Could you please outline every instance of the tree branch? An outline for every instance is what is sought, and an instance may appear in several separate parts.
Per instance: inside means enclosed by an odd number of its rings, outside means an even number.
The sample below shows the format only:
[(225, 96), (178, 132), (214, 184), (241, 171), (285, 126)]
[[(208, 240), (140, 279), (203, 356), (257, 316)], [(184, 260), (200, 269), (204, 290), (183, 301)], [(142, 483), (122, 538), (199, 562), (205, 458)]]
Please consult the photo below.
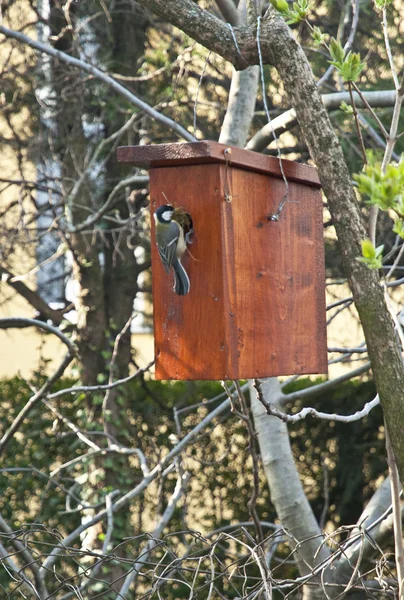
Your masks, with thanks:
[(0, 25), (0, 33), (2, 33), (7, 37), (13, 38), (24, 44), (25, 44), (38, 51), (49, 55), (65, 63), (75, 67), (92, 75), (97, 79), (101, 80), (135, 106), (150, 116), (155, 120), (173, 131), (183, 138), (189, 141), (195, 141), (194, 136), (177, 123), (168, 117), (158, 112), (114, 79), (96, 67), (82, 60), (73, 57), (61, 51), (33, 39), (19, 32), (12, 30)]
[[(368, 92), (364, 92), (360, 95), (357, 93), (353, 93), (355, 104), (357, 108), (367, 108), (366, 103), (373, 108), (393, 107), (395, 104), (396, 94), (396, 90), (385, 90), (387, 91)], [(272, 128), (267, 124), (257, 132), (246, 145), (246, 149), (257, 151), (263, 151), (273, 139)], [(293, 128), (297, 123), (296, 111), (292, 108), (273, 119), (272, 124), (276, 134), (279, 135)], [(348, 91), (321, 95), (325, 108), (330, 112), (339, 109), (340, 105), (343, 101), (348, 105), (352, 102)]]
[[(11, 535), (14, 532), (0, 514), (0, 530), (8, 535), (9, 542), (15, 549), (18, 554), (26, 561), (26, 565), (30, 568), (33, 574), (36, 588), (41, 597), (45, 599), (48, 597), (48, 592), (44, 580), (37, 563), (34, 557), (29, 550), (27, 546)], [(16, 571), (21, 577), (21, 570), (17, 568)]]
[(7, 269), (3, 267), (0, 267), (0, 274), (3, 281), (5, 281), (19, 294), (36, 310), (47, 319), (59, 326), (64, 318), (63, 310), (54, 310), (40, 297), (38, 293), (32, 290), (23, 282), (15, 279), (13, 274)]
[[(251, 405), (260, 448), (263, 465), (270, 490), (271, 498), (282, 526), (288, 529), (299, 548), (295, 557), (301, 576), (311, 572), (312, 568), (328, 558), (330, 554), (329, 549), (324, 545), (321, 531), (303, 489), (292, 453), (286, 424), (279, 419), (267, 416), (263, 405), (259, 400), (251, 387), (250, 391)], [(279, 382), (275, 377), (264, 380), (265, 392), (265, 400), (275, 408), (279, 408), (281, 395)]]
[(236, 6), (232, 0), (214, 0), (225, 20), (233, 26), (238, 26), (240, 23), (240, 16)]
[[(116, 501), (111, 508), (114, 513), (126, 506), (131, 500), (139, 495), (170, 465), (174, 458), (180, 455), (186, 447), (193, 443), (203, 429), (222, 413), (229, 409), (231, 401), (227, 399), (212, 411), (189, 432), (150, 472), (139, 484)], [(45, 561), (41, 568), (45, 570), (50, 569), (57, 559), (57, 556), (69, 545), (79, 537), (81, 533), (104, 519), (107, 515), (107, 511), (105, 508), (95, 515), (90, 521), (83, 523), (65, 538), (60, 545), (53, 549), (51, 553)]]
[(0, 319), (0, 329), (11, 328), (24, 328), (32, 326), (38, 327), (54, 334), (68, 347), (69, 351), (55, 372), (35, 394), (31, 397), (15, 419), (0, 441), (0, 455), (3, 453), (5, 448), (28, 415), (41, 399), (45, 397), (54, 383), (60, 379), (67, 367), (75, 357), (77, 352), (76, 347), (60, 330), (46, 323), (32, 319), (20, 318)]
[(65, 357), (55, 372), (38, 391), (38, 392), (31, 397), (23, 408), (19, 413), (9, 428), (5, 433), (0, 441), (0, 457), (7, 445), (28, 415), (47, 393), (54, 383), (60, 379), (68, 366), (72, 361), (75, 356), (75, 354), (69, 352)]
[(303, 398), (310, 398), (323, 393), (328, 390), (336, 387), (342, 383), (367, 372), (371, 367), (370, 363), (368, 362), (358, 368), (334, 378), (310, 387), (288, 394), (284, 394), (282, 402), (284, 404)]
[(37, 327), (55, 335), (68, 347), (69, 351), (72, 355), (75, 355), (77, 351), (75, 344), (57, 328), (45, 322), (40, 321), (35, 319), (14, 317), (8, 318), (0, 318), (0, 329), (18, 328), (18, 329), (30, 327)]
[(306, 407), (294, 414), (288, 414), (279, 410), (266, 401), (262, 392), (261, 385), (258, 380), (254, 380), (254, 386), (257, 391), (257, 396), (264, 407), (268, 415), (277, 417), (286, 423), (294, 423), (303, 419), (309, 416), (319, 419), (348, 423), (356, 421), (361, 419), (369, 414), (371, 410), (380, 404), (379, 396), (377, 396), (371, 401), (365, 404), (362, 410), (356, 412), (350, 415), (340, 415), (333, 413), (326, 413), (318, 411), (311, 407)]
[(187, 473), (182, 476), (178, 475), (177, 482), (174, 491), (163, 514), (154, 528), (151, 539), (147, 542), (146, 547), (141, 553), (138, 559), (133, 562), (132, 570), (130, 572), (126, 577), (120, 590), (115, 600), (126, 599), (130, 586), (136, 579), (142, 567), (146, 562), (151, 552), (155, 548), (164, 529), (168, 524), (172, 517), (177, 504), (185, 492), (191, 475)]
[(402, 487), (399, 477), (396, 463), (387, 428), (386, 429), (386, 443), (387, 457), (391, 483), (391, 492), (393, 513), (394, 529), (395, 560), (396, 564), (398, 583), (398, 594), (399, 600), (403, 600), (404, 596), (404, 561), (403, 538), (401, 511), (400, 490)]

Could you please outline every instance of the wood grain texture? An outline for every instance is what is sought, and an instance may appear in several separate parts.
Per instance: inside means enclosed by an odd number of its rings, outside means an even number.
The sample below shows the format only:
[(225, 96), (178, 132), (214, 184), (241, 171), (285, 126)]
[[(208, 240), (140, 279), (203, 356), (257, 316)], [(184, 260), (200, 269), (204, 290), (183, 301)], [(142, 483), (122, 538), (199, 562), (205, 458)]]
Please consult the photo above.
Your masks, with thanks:
[[(284, 194), (284, 182), (277, 178), (236, 168), (227, 169), (218, 163), (204, 165), (151, 169), (151, 212), (166, 201), (163, 193), (173, 205), (185, 207), (194, 219), (195, 241), (190, 248), (194, 259), (188, 255), (182, 260), (191, 280), (191, 292), (183, 298), (173, 293), (173, 275), (164, 273), (156, 248), (152, 228), (152, 255), (156, 372), (156, 379), (230, 379), (327, 372), (327, 358), (325, 316), (324, 262), (321, 191), (312, 187), (290, 182), (290, 196), (278, 223), (267, 220)], [(225, 179), (229, 181), (233, 199), (230, 203), (224, 199)]]
[(268, 221), (267, 216), (274, 212), (284, 193), (284, 185), (282, 180), (234, 169), (232, 175), (233, 202), (224, 204), (225, 229), (232, 222), (233, 236), (224, 236), (226, 246), (225, 253), (233, 258), (227, 268), (228, 288), (236, 290), (234, 305), (230, 309), (235, 315), (233, 320), (237, 335), (237, 360), (232, 363), (237, 365), (232, 377), (247, 378), (295, 374), (327, 373), (327, 360), (325, 310), (325, 283), (322, 229), (322, 203), (320, 191), (294, 183), (290, 184), (289, 199), (278, 222)]
[(185, 253), (182, 261), (190, 279), (190, 292), (185, 296), (177, 296), (173, 290), (173, 274), (166, 275), (156, 249), (154, 230), (154, 219), (152, 219), (152, 273), (156, 374), (156, 379), (221, 379), (226, 372), (226, 334), (223, 313), (223, 274), (220, 214), (221, 210), (220, 173), (217, 165), (205, 165), (174, 168), (157, 168), (150, 171), (151, 214), (160, 205), (166, 203), (165, 196), (175, 206), (184, 208), (192, 215), (195, 230), (194, 241), (190, 248), (193, 258)]
[[(152, 167), (189, 165), (195, 164), (226, 163), (224, 151), (228, 147), (232, 151), (230, 157), (232, 166), (243, 168), (254, 171), (270, 174), (276, 177), (282, 177), (278, 159), (251, 151), (210, 141), (179, 143), (142, 146), (126, 146), (118, 147), (117, 152), (118, 161), (147, 169)], [(283, 169), (288, 180), (302, 182), (309, 185), (320, 187), (319, 181), (316, 169), (310, 166), (286, 160), (282, 160)]]

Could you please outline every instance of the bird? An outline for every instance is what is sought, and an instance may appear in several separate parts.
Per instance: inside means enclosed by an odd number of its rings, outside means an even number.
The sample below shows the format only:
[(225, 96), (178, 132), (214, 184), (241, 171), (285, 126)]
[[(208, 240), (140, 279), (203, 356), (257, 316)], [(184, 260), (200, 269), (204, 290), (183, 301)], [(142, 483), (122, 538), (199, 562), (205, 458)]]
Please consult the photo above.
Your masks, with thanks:
[(173, 268), (175, 279), (173, 291), (180, 296), (186, 295), (190, 290), (190, 281), (188, 275), (181, 262), (181, 258), (186, 250), (186, 244), (191, 242), (191, 238), (193, 231), (193, 225), (191, 216), (181, 208), (174, 208), (171, 204), (167, 204), (158, 207), (154, 213), (156, 241), (159, 254), (165, 271), (169, 274), (171, 266)]

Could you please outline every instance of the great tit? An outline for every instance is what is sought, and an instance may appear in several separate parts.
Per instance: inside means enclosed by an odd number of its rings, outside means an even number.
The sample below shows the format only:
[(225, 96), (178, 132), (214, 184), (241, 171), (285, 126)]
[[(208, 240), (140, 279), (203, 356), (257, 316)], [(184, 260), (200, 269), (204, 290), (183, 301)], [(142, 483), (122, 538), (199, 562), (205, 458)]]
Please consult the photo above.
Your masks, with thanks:
[(181, 258), (186, 249), (186, 243), (190, 241), (190, 236), (192, 235), (193, 227), (191, 216), (182, 209), (176, 208), (167, 204), (157, 208), (154, 214), (156, 239), (159, 254), (166, 272), (169, 273), (172, 266), (175, 278), (174, 291), (179, 295), (186, 295), (190, 290), (190, 283), (189, 278), (181, 262)]

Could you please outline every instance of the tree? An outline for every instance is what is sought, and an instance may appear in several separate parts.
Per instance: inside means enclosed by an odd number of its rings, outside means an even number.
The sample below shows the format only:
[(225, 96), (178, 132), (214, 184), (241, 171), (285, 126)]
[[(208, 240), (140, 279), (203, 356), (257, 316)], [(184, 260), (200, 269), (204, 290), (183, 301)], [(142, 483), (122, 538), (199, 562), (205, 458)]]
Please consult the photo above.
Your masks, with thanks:
[[(128, 376), (131, 359), (129, 328), (133, 300), (140, 288), (139, 275), (149, 267), (148, 259), (134, 257), (133, 240), (148, 254), (147, 237), (139, 227), (144, 193), (129, 194), (129, 186), (145, 185), (145, 178), (136, 174), (115, 182), (122, 175), (110, 159), (112, 151), (125, 134), (130, 140), (161, 139), (165, 128), (187, 140), (195, 139), (190, 130), (195, 117), (193, 104), (182, 100), (181, 89), (169, 79), (163, 92), (154, 83), (146, 90), (147, 73), (132, 80), (132, 64), (142, 65), (141, 57), (158, 62), (158, 49), (172, 57), (159, 67), (175, 75), (176, 66), (186, 58), (171, 59), (185, 36), (174, 34), (167, 22), (235, 66), (220, 141), (245, 146), (254, 112), (259, 79), (265, 80), (264, 64), (274, 65), (292, 108), (262, 127), (248, 143), (248, 147), (262, 150), (270, 134), (293, 126), (296, 118), (310, 156), (316, 164), (341, 248), (343, 266), (363, 328), (378, 396), (355, 415), (335, 417), (308, 410), (292, 415), (283, 412), (286, 403), (336, 387), (339, 378), (285, 396), (276, 380), (255, 383), (257, 393), (251, 393), (251, 404), (265, 473), (280, 525), (266, 542), (280, 553), (285, 539), (301, 574), (294, 583), (308, 598), (341, 593), (368, 597), (373, 586), (362, 569), (374, 567), (373, 540), (383, 540), (392, 525), (388, 508), (391, 498), (388, 484), (383, 484), (346, 540), (340, 538), (336, 552), (325, 540), (296, 471), (285, 422), (295, 422), (310, 413), (317, 417), (348, 422), (367, 416), (380, 400), (401, 479), (404, 473), (404, 453), (401, 433), (403, 365), (395, 330), (401, 329), (378, 275), (380, 256), (375, 243), (378, 202), (369, 194), (374, 205), (369, 214), (369, 243), (362, 245), (367, 236), (363, 216), (364, 208), (356, 196), (347, 164), (301, 43), (308, 42), (307, 26), (331, 63), (325, 83), (333, 73), (347, 81), (348, 92), (338, 97), (358, 134), (359, 149), (364, 145), (360, 123), (367, 123), (358, 106), (370, 108), (370, 138), (385, 147), (383, 164), (358, 179), (360, 190), (367, 193), (367, 181), (393, 185), (401, 176), (399, 171), (386, 173), (397, 139), (399, 118), (404, 91), (389, 53), (396, 93), (363, 94), (356, 83), (364, 66), (356, 53), (349, 53), (358, 27), (359, 3), (343, 17), (352, 22), (345, 47), (323, 35), (326, 28), (335, 34), (335, 22), (312, 15), (319, 25), (311, 25), (308, 5), (302, 0), (291, 7), (280, 4), (281, 14), (270, 6), (261, 11), (255, 2), (217, 1), (216, 14), (189, 0), (170, 2), (140, 0), (134, 4), (124, 3), (101, 18), (96, 5), (63, 8), (53, 3), (47, 15), (39, 14), (39, 24), (48, 29), (49, 40), (35, 40), (14, 28), (0, 26), (6, 46), (11, 38), (50, 57), (47, 71), (45, 104), (51, 115), (46, 123), (38, 115), (35, 127), (43, 132), (36, 160), (55, 160), (60, 173), (55, 179), (43, 168), (45, 182), (29, 183), (21, 167), (21, 188), (31, 205), (35, 223), (40, 212), (53, 215), (53, 227), (72, 257), (72, 276), (80, 289), (75, 299), (78, 316), (75, 344), (59, 329), (69, 305), (58, 311), (48, 306), (38, 294), (10, 275), (13, 255), (29, 230), (18, 212), (14, 245), (4, 244), (3, 271), (13, 287), (55, 326), (38, 321), (3, 319), (2, 328), (35, 325), (61, 337), (69, 351), (59, 368), (25, 404), (0, 443), (2, 452), (41, 402), (99, 456), (90, 469), (86, 492), (93, 512), (64, 532), (63, 546), (69, 546), (87, 531), (86, 546), (101, 552), (102, 559), (88, 567), (92, 578), (79, 584), (80, 593), (97, 594), (97, 574), (112, 549), (132, 526), (128, 518), (121, 529), (113, 527), (114, 515), (149, 488), (163, 472), (161, 488), (171, 495), (163, 511), (157, 502), (157, 518), (152, 535), (126, 575), (124, 559), (108, 578), (109, 588), (127, 598), (143, 571), (153, 556), (158, 563), (149, 593), (154, 593), (166, 576), (174, 582), (179, 566), (189, 555), (211, 561), (209, 594), (236, 596), (223, 570), (226, 591), (214, 585), (215, 560), (220, 564), (223, 543), (246, 550), (253, 564), (245, 579), (257, 576), (260, 593), (269, 598), (271, 586), (289, 589), (285, 572), (279, 584), (262, 552), (263, 526), (257, 511), (259, 469), (253, 425), (242, 387), (224, 388), (229, 398), (194, 424), (192, 429), (165, 454), (154, 456), (155, 467), (149, 471), (136, 418), (127, 426), (129, 395), (115, 391), (143, 372)], [(182, 555), (167, 542), (158, 542), (187, 488), (189, 476), (179, 458), (203, 430), (230, 407), (246, 426), (252, 460), (253, 490), (248, 506), (255, 533), (217, 538), (213, 545), (198, 537), (183, 540), (186, 550)], [(86, 408), (78, 425), (50, 404), (71, 391), (84, 394)], [(39, 571), (32, 566), (33, 586), (46, 598), (47, 570), (57, 563), (63, 547), (53, 538), (54, 549)], [(81, 383), (65, 390), (50, 390), (75, 356), (81, 369)], [(21, 69), (8, 60), (4, 66), (10, 101), (5, 117), (29, 105), (14, 101), (14, 69), (22, 76)], [(127, 456), (137, 455), (144, 475), (138, 480), (118, 478), (117, 463), (128, 478)], [(209, 73), (220, 95), (227, 88), (223, 72), (209, 54)], [(390, 451), (395, 527), (399, 527), (398, 478)], [(181, 118), (168, 117), (146, 102), (163, 93), (165, 104)], [(29, 143), (13, 127), (13, 139), (22, 164)], [(402, 595), (401, 533), (396, 531), (397, 578)], [(39, 207), (31, 190), (42, 186), (48, 189), (49, 203)], [(371, 108), (393, 103), (390, 126)], [(34, 96), (33, 73), (35, 62), (30, 55), (22, 64)], [(4, 520), (2, 527), (20, 553), (20, 538)], [(386, 40), (390, 7), (379, 4)], [(209, 111), (198, 123), (204, 134), (213, 126)], [(107, 445), (93, 444), (90, 431), (101, 432)], [(125, 99), (120, 111), (110, 97), (111, 89)], [(12, 573), (19, 569), (8, 552), (2, 552)], [(342, 377), (343, 380), (367, 371), (368, 363)], [(398, 205), (388, 187), (389, 205), (400, 216)], [(163, 28), (163, 41), (154, 46), (157, 25)], [(133, 551), (132, 540), (118, 556), (123, 559)], [(36, 554), (24, 556), (25, 564), (37, 565)], [(178, 471), (175, 488), (168, 476), (173, 467)], [(284, 20), (303, 24), (291, 31)], [(396, 253), (401, 250), (398, 219)], [(32, 590), (24, 574), (19, 583)], [(207, 106), (216, 98), (205, 92)], [(157, 24), (148, 9), (164, 21)], [(104, 457), (115, 453), (115, 465)], [(262, 108), (268, 113), (265, 89)], [(375, 14), (366, 16), (375, 28)], [(394, 276), (397, 259), (387, 276)], [(366, 532), (359, 524), (366, 515)], [(131, 115), (133, 105), (143, 112)], [(182, 572), (182, 585), (190, 585)], [(106, 520), (105, 532), (97, 527)], [(48, 142), (51, 129), (57, 134)], [(106, 35), (111, 44), (101, 44)]]

